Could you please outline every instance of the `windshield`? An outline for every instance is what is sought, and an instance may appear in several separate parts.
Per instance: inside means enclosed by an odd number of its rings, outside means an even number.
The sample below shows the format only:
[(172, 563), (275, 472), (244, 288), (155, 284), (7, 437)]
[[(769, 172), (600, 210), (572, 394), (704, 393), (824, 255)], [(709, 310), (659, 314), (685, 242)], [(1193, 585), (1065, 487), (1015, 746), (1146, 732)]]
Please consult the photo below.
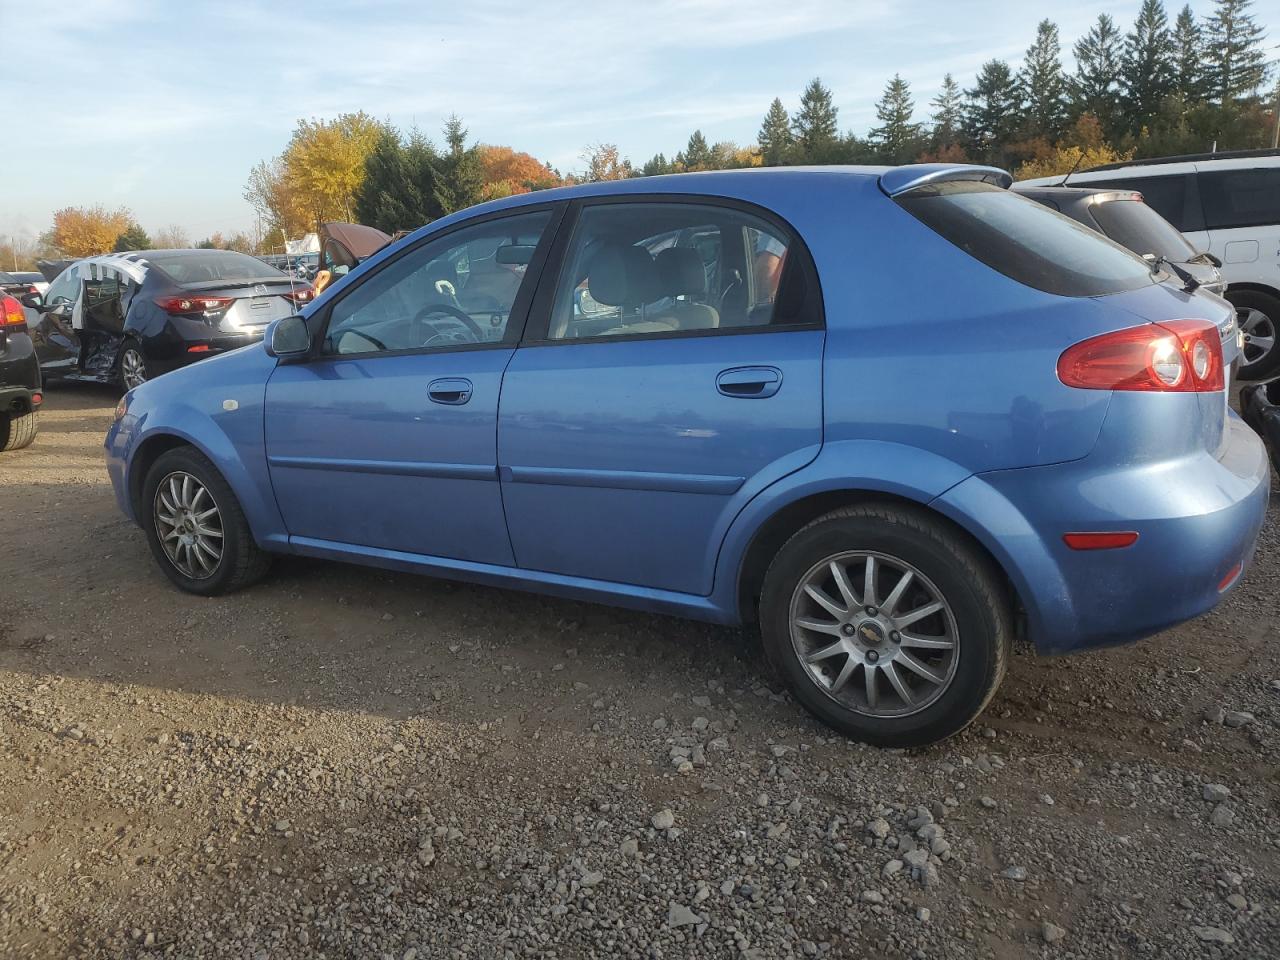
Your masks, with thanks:
[(277, 282), (289, 280), (284, 274), (257, 258), (232, 251), (219, 250), (190, 251), (150, 253), (145, 255), (148, 262), (159, 268), (177, 283), (202, 283), (223, 281), (236, 283), (250, 281)]
[(1198, 253), (1181, 233), (1142, 200), (1132, 199), (1098, 201), (1090, 206), (1093, 217), (1103, 233), (1139, 255), (1149, 254), (1176, 262), (1188, 262)]
[(1137, 256), (1088, 227), (1052, 211), (1041, 204), (990, 184), (972, 181), (933, 183), (899, 196), (896, 201), (911, 214), (972, 257), (1016, 281), (1048, 293), (1076, 297), (1102, 296), (1152, 284), (1151, 268)]

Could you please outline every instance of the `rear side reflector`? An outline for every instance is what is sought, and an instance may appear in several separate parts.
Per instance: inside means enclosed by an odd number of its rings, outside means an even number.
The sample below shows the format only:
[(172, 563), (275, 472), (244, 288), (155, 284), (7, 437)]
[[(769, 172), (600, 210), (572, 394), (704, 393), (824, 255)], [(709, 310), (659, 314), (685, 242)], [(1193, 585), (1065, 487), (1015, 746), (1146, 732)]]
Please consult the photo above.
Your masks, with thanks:
[(1236, 563), (1227, 573), (1220, 582), (1218, 586), (1218, 591), (1222, 592), (1229, 588), (1234, 583), (1241, 573), (1243, 569), (1243, 561)]
[(1070, 549), (1082, 551), (1123, 548), (1131, 545), (1138, 540), (1139, 533), (1130, 532), (1076, 532), (1064, 534), (1062, 539)]
[(187, 350), (188, 353), (199, 353), (210, 352), (211, 348), (209, 344), (196, 344), (188, 347)]
[(1221, 340), (1216, 326), (1207, 320), (1189, 319), (1160, 322), (1122, 329), (1077, 343), (1062, 353), (1057, 364), (1058, 377), (1064, 385), (1085, 389), (1167, 392), (1210, 392), (1225, 389)]

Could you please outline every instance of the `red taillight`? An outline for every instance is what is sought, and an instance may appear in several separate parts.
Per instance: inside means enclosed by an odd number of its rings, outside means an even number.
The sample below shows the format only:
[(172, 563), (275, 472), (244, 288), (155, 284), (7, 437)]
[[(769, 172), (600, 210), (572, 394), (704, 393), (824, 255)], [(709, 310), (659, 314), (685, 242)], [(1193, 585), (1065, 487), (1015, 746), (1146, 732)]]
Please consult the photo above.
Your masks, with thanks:
[(201, 353), (208, 352), (212, 349), (209, 344), (195, 344), (187, 347), (187, 353)]
[(288, 292), (283, 293), (284, 298), (291, 301), (296, 305), (304, 304), (313, 300), (316, 295), (314, 288), (309, 285), (296, 287)]
[(1078, 532), (1063, 534), (1063, 540), (1070, 549), (1083, 551), (1122, 548), (1130, 546), (1137, 541), (1139, 536), (1137, 532), (1125, 531), (1123, 532)]
[(1067, 386), (1089, 389), (1172, 392), (1207, 392), (1224, 389), (1224, 375), (1221, 342), (1216, 326), (1205, 320), (1188, 319), (1162, 322), (1122, 329), (1077, 343), (1062, 353), (1057, 364), (1058, 378)]
[(191, 295), (187, 296), (168, 296), (155, 298), (155, 303), (168, 313), (174, 315), (217, 312), (225, 310), (233, 303), (235, 298), (229, 297), (217, 297)]
[(20, 327), (25, 328), (27, 320), (21, 303), (14, 297), (6, 295), (0, 298), (0, 328), (11, 329)]
[(43, 398), (42, 393), (36, 392), (31, 394), (31, 400), (33, 407), (38, 406), (42, 404)]

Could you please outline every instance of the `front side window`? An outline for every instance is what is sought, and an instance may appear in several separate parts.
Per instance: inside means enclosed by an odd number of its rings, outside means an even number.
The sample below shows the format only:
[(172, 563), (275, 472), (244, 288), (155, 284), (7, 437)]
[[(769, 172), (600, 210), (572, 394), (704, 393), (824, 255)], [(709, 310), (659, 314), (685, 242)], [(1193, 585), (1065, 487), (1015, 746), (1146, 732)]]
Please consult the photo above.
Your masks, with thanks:
[(1040, 204), (990, 184), (973, 181), (956, 181), (925, 185), (895, 199), (905, 210), (970, 256), (1015, 281), (1052, 294), (1077, 297), (1106, 295), (1149, 285), (1154, 281), (1149, 265), (1139, 257), (1086, 226), (1054, 212)]
[(1225, 229), (1256, 226), (1272, 226), (1280, 224), (1280, 167), (1264, 167), (1252, 169), (1220, 170), (1199, 173), (1198, 178), (1207, 229)]
[(462, 346), (507, 342), (510, 320), (530, 262), (551, 218), (550, 212), (540, 211), (464, 227), (410, 251), (361, 282), (333, 307), (324, 341), (323, 353), (337, 355), (456, 348)]
[(73, 265), (60, 272), (50, 285), (46, 293), (46, 302), (52, 305), (74, 301), (78, 292), (78, 266)]
[(663, 336), (680, 333), (821, 323), (814, 279), (806, 256), (783, 229), (738, 209), (699, 203), (632, 202), (590, 205), (583, 209), (568, 250), (552, 307), (547, 339), (568, 340), (624, 336)]

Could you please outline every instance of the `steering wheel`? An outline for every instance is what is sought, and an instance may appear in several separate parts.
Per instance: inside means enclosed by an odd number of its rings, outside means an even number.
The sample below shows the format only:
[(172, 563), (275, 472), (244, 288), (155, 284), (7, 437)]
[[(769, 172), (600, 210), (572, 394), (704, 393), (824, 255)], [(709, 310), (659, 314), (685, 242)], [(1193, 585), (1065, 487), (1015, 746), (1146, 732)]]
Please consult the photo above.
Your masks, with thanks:
[[(414, 316), (413, 321), (425, 323), (433, 329), (437, 331), (436, 336), (444, 335), (425, 317), (433, 313), (441, 313), (446, 314), (456, 319), (464, 325), (472, 335), (476, 343), (484, 342), (485, 338), (483, 331), (479, 326), (469, 315), (459, 308), (448, 304), (439, 303), (426, 306)], [(430, 337), (428, 343), (436, 337)]]

